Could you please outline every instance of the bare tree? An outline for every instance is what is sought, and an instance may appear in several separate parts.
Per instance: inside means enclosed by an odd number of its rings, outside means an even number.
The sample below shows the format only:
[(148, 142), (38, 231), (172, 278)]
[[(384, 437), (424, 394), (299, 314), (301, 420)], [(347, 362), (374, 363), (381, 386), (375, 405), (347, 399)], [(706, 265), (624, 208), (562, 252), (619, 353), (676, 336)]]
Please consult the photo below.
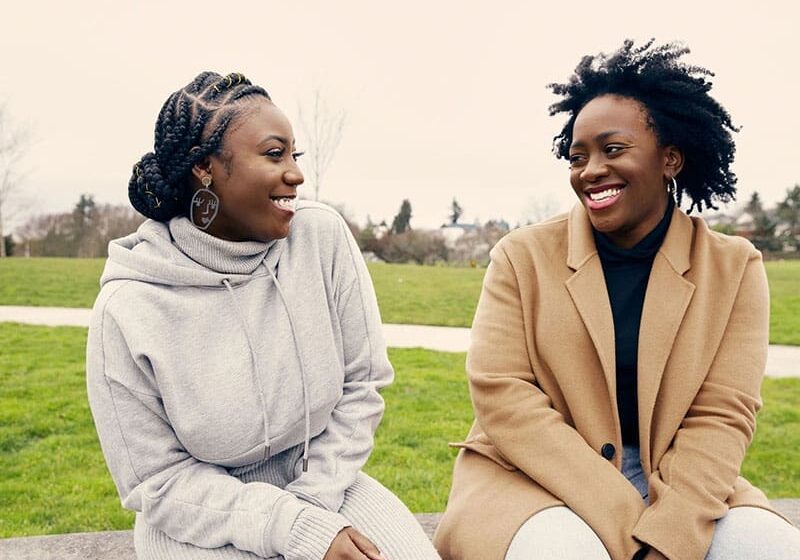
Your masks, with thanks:
[(11, 122), (6, 106), (2, 105), (0, 109), (0, 257), (6, 257), (5, 232), (4, 226), (11, 214), (11, 205), (15, 194), (21, 184), (24, 174), (20, 167), (21, 161), (28, 146), (29, 138), (28, 130), (18, 126)]
[(346, 120), (346, 114), (344, 110), (332, 110), (323, 99), (320, 89), (316, 88), (313, 93), (313, 97), (310, 110), (304, 110), (302, 105), (298, 105), (298, 115), (300, 124), (306, 139), (307, 146), (305, 154), (314, 190), (314, 199), (319, 201), (319, 191), (325, 174), (341, 141)]
[(438, 262), (446, 262), (448, 258), (448, 250), (444, 239), (440, 231), (422, 231), (409, 229), (402, 233), (384, 236), (373, 243), (371, 248), (379, 257), (387, 262), (396, 263), (414, 262), (421, 265), (426, 264), (434, 264)]
[(554, 216), (559, 211), (559, 205), (552, 193), (546, 192), (545, 193), (536, 195), (529, 198), (522, 212), (521, 221), (526, 224), (538, 223)]
[(16, 235), (21, 241), (22, 255), (33, 256), (85, 257), (93, 258), (106, 256), (109, 241), (134, 232), (145, 219), (127, 205), (96, 204), (91, 194), (82, 194), (72, 211), (37, 215), (30, 218), (21, 226), (16, 229)]

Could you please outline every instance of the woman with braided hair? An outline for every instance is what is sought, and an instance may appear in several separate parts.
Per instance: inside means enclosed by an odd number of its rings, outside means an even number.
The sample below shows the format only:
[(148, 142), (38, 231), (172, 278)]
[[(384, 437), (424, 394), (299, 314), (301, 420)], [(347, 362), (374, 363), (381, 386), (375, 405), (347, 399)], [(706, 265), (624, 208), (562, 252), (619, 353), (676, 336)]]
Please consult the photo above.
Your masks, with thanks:
[(128, 191), (132, 206), (149, 219), (132, 235), (112, 242), (89, 329), (87, 368), (89, 398), (102, 449), (124, 507), (136, 511), (134, 542), (140, 559), (299, 560), (435, 559), (439, 557), (409, 510), (378, 482), (361, 472), (385, 406), (378, 391), (392, 380), (374, 292), (360, 252), (342, 217), (326, 205), (296, 200), (296, 189), (302, 182), (291, 125), (265, 91), (240, 74), (220, 75), (206, 71), (167, 99), (156, 122), (155, 149), (134, 165)]
[(768, 344), (768, 290), (761, 256), (747, 240), (713, 233), (702, 219), (688, 216), (678, 208), (686, 198), (691, 213), (734, 197), (732, 122), (726, 110), (709, 95), (711, 72), (679, 61), (688, 49), (675, 44), (638, 46), (628, 41), (613, 55), (585, 56), (568, 82), (549, 86), (562, 99), (550, 108), (551, 114), (565, 113), (568, 121), (554, 142), (556, 155), (569, 161), (571, 186), (580, 201), (568, 214), (510, 233), (494, 248), (473, 325), (467, 368), (476, 420), (456, 460), (449, 503), (434, 540), (442, 558), (464, 560), (614, 559), (725, 560), (800, 559), (800, 533), (772, 510), (766, 496), (738, 474), (753, 433)]

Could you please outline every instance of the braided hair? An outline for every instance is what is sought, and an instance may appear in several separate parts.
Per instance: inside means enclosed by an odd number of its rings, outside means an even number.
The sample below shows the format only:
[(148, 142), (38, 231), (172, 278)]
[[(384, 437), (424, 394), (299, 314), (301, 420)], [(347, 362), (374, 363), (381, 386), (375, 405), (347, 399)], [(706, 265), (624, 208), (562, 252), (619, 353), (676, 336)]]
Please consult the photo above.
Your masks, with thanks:
[(550, 116), (566, 112), (568, 119), (561, 132), (554, 138), (553, 151), (558, 158), (568, 159), (576, 116), (588, 102), (599, 96), (611, 94), (633, 99), (644, 105), (650, 124), (661, 146), (674, 145), (684, 153), (684, 166), (678, 178), (677, 201), (679, 206), (684, 193), (692, 199), (688, 210), (708, 208), (716, 209), (714, 201), (729, 202), (735, 198), (736, 175), (729, 169), (735, 155), (735, 145), (730, 132), (738, 132), (726, 110), (708, 94), (713, 84), (706, 78), (714, 76), (710, 70), (678, 61), (680, 57), (690, 52), (687, 47), (672, 42), (656, 47), (653, 39), (636, 48), (628, 39), (615, 53), (584, 56), (567, 83), (552, 83), (547, 86), (562, 99), (549, 107)]
[(146, 153), (134, 166), (128, 187), (129, 198), (134, 208), (146, 217), (163, 222), (186, 212), (192, 194), (188, 177), (193, 166), (208, 156), (221, 152), (223, 137), (232, 120), (242, 113), (243, 107), (241, 100), (250, 96), (261, 96), (270, 101), (268, 93), (263, 88), (253, 85), (243, 74), (233, 73), (225, 76), (212, 72), (203, 72), (185, 87), (171, 94), (162, 107), (157, 119), (155, 129), (154, 151)]

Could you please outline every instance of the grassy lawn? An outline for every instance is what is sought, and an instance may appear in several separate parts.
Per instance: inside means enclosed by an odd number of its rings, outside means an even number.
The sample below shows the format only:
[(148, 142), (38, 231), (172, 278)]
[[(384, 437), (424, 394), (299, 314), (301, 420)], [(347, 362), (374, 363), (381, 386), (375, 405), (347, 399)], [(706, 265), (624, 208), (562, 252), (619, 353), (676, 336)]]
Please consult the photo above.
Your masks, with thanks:
[(485, 269), (422, 266), (407, 264), (370, 263), (369, 268), (378, 299), (382, 320), (387, 323), (421, 324), (463, 327), (471, 326), (473, 317), (481, 289)]
[(465, 437), (472, 421), (472, 410), (464, 368), (466, 354), (462, 353), (447, 353), (418, 349), (390, 349), (390, 358), (396, 369), (396, 382), (384, 391), (387, 412), (376, 434), (375, 448), (365, 470), (392, 490), (415, 512), (435, 512), (444, 510), (450, 485), (452, 464), (457, 452), (446, 443), (461, 440)]
[(800, 345), (800, 260), (787, 261), (771, 261), (766, 263), (770, 288), (771, 302), (770, 342), (774, 344)]
[[(0, 323), (0, 437), (0, 537), (130, 528), (133, 516), (121, 508), (101, 454), (86, 401), (84, 377), (85, 328), (50, 328)], [(463, 368), (465, 355), (414, 349), (392, 349), (389, 354), (397, 370), (397, 382), (384, 392), (388, 411), (377, 435), (376, 449), (365, 469), (393, 490), (416, 512), (443, 510), (446, 501), (455, 451), (447, 447), (446, 442), (463, 438), (471, 421), (471, 410)], [(773, 497), (800, 497), (800, 379), (767, 380), (764, 385), (765, 410), (760, 413), (756, 439), (745, 461), (744, 474)]]
[(103, 461), (86, 399), (84, 364), (86, 328), (49, 328), (0, 323), (0, 414), (0, 537), (122, 528), (130, 526), (132, 516), (120, 508), (118, 498)]
[[(479, 294), (484, 273), (483, 269), (436, 267), (398, 264), (370, 263), (369, 268), (378, 296), (383, 322), (456, 326), (470, 326)], [(98, 285), (105, 259), (13, 258), (0, 260), (0, 305), (62, 306), (67, 307), (91, 307), (99, 290)]]
[[(369, 265), (384, 322), (470, 327), (485, 270), (477, 269), (373, 263)], [(103, 265), (103, 259), (94, 259), (18, 258), (0, 260), (0, 305), (18, 305), (91, 307), (98, 290), (98, 281)], [(771, 295), (771, 343), (800, 345), (800, 261), (771, 261), (766, 263)]]
[(99, 280), (106, 259), (40, 258), (0, 258), (0, 305), (82, 307), (91, 307), (99, 290)]

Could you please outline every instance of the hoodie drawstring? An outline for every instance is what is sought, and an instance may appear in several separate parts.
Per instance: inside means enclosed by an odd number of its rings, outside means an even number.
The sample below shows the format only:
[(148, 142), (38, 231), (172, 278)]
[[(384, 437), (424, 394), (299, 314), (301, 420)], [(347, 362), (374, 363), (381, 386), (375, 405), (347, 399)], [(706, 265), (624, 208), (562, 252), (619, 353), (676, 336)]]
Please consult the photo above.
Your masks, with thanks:
[[(310, 440), (310, 408), (309, 393), (307, 388), (305, 366), (299, 348), (293, 316), (281, 286), (273, 271), (264, 263), (277, 290), (287, 314), (293, 339), (295, 352), (300, 368), (301, 382), (303, 395), (304, 417), (304, 447), (302, 459), (302, 472), (308, 472), (308, 455)], [(254, 348), (244, 316), (239, 306), (230, 283), (228, 279), (223, 279), (223, 283), (227, 289), (232, 299), (234, 308), (243, 327), (250, 352), (254, 370), (254, 374), (258, 377), (257, 383), (262, 401), (262, 405), (266, 402), (264, 395), (260, 371)], [(266, 407), (262, 406), (264, 420), (267, 451), (267, 457), (269, 457), (269, 442), (268, 419), (266, 415)]]
[(265, 267), (268, 271), (283, 303), (286, 310), (293, 339), (296, 357), (300, 366), (301, 382), (303, 394), (305, 431), (303, 456), (302, 461), (302, 471), (307, 473), (308, 467), (308, 455), (310, 439), (310, 403), (307, 385), (307, 381), (304, 363), (299, 348), (293, 316), (281, 286), (277, 278), (272, 270), (265, 263)]
[(229, 280), (225, 277), (221, 282), (227, 289), (231, 299), (235, 311), (244, 332), (250, 354), (253, 370), (253, 376), (255, 377), (262, 405), (262, 412), (265, 434), (266, 455), (265, 459), (269, 458), (270, 454), (270, 446), (269, 423), (266, 410), (266, 402), (262, 381), (263, 378), (259, 369), (258, 362), (247, 325), (243, 314), (240, 308)]

